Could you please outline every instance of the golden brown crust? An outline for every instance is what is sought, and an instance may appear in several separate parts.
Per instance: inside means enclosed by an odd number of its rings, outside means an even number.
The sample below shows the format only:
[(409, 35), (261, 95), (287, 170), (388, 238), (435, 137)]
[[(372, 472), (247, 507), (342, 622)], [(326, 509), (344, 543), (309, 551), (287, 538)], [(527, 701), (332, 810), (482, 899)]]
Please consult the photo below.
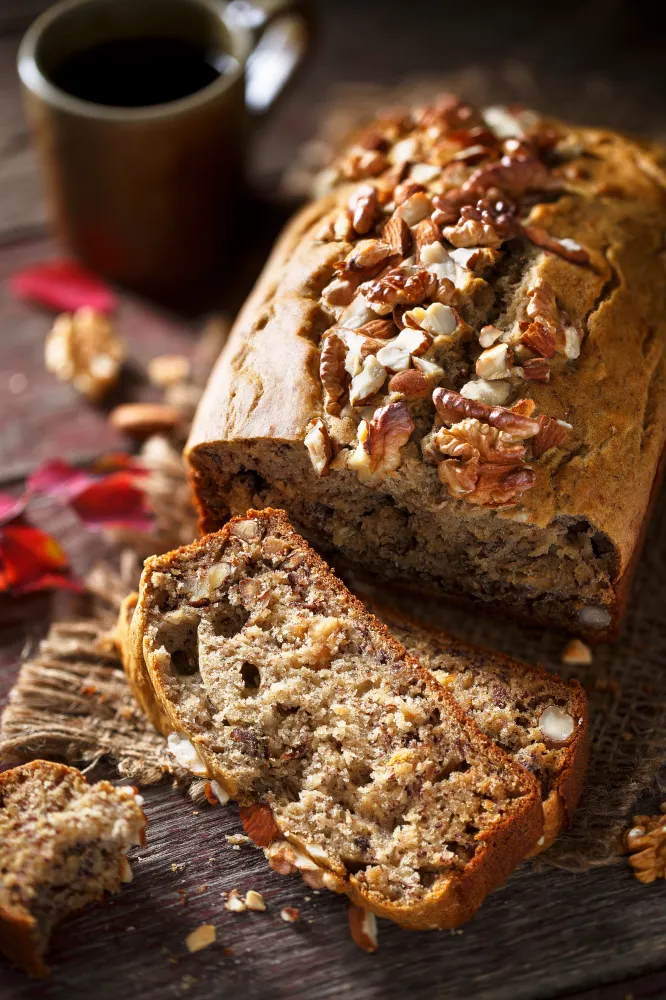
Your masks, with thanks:
[(134, 593), (127, 596), (121, 604), (113, 638), (127, 677), (130, 689), (140, 707), (151, 723), (158, 731), (162, 731), (166, 721), (158, 704), (155, 700), (151, 682), (141, 653), (132, 641), (131, 634), (131, 622), (138, 600), (138, 594)]
[[(570, 141), (585, 148), (581, 172), (571, 186), (574, 192), (534, 207), (529, 220), (554, 236), (579, 241), (591, 254), (592, 266), (581, 267), (553, 254), (541, 253), (533, 276), (552, 283), (560, 305), (586, 334), (576, 366), (553, 367), (548, 384), (529, 383), (529, 391), (540, 412), (574, 425), (564, 457), (535, 463), (536, 483), (520, 500), (532, 524), (546, 528), (555, 518), (582, 519), (609, 540), (613, 551), (612, 587), (597, 602), (611, 614), (610, 635), (621, 616), (627, 571), (638, 543), (666, 434), (666, 351), (666, 290), (663, 233), (666, 223), (666, 187), (661, 162), (663, 150), (605, 130), (569, 128)], [(324, 282), (322, 275), (346, 250), (347, 244), (317, 242), (320, 222), (349, 198), (350, 186), (346, 185), (304, 209), (286, 229), (237, 322), (198, 411), (187, 447), (204, 530), (219, 527), (220, 517), (203, 490), (200, 454), (260, 442), (302, 442), (309, 420), (322, 412), (322, 391), (316, 371), (318, 352), (312, 342), (312, 329), (321, 323), (315, 300)], [(390, 482), (381, 488), (409, 510), (410, 486), (425, 485), (435, 473), (418, 459), (407, 462), (412, 483)], [(553, 620), (545, 605), (534, 610), (535, 620)], [(314, 472), (307, 488), (316, 502), (318, 486)]]
[(576, 724), (554, 786), (543, 801), (544, 829), (541, 837), (528, 856), (534, 856), (546, 850), (570, 824), (578, 804), (585, 781), (589, 751), (589, 721), (587, 697), (583, 688), (577, 680), (566, 681), (539, 666), (535, 667), (493, 650), (470, 644), (434, 626), (425, 623), (395, 608), (372, 602), (371, 609), (388, 627), (406, 625), (425, 640), (431, 639), (453, 656), (460, 655), (463, 663), (484, 654), (491, 663), (504, 666), (509, 672), (534, 685), (548, 684), (554, 695), (565, 693)]
[[(494, 763), (521, 775), (522, 797), (515, 803), (515, 811), (478, 838), (484, 843), (462, 873), (457, 873), (416, 903), (402, 906), (364, 890), (352, 874), (339, 887), (355, 902), (406, 927), (421, 929), (456, 926), (471, 917), (486, 895), (504, 882), (510, 873), (536, 842), (542, 831), (543, 817), (538, 786), (534, 777), (518, 767), (469, 720), (454, 700), (390, 633), (387, 627), (372, 616), (365, 608), (328, 569), (322, 559), (299, 538), (299, 549), (305, 550), (308, 567), (326, 574), (328, 591), (344, 600), (348, 608), (348, 617), (379, 634), (381, 640), (443, 703), (446, 713), (467, 730), (471, 741)], [(205, 536), (199, 541), (170, 553), (148, 559), (142, 573), (139, 600), (131, 625), (132, 656), (143, 659), (151, 679), (154, 707), (150, 715), (156, 717), (159, 708), (163, 733), (182, 732), (183, 721), (166, 693), (158, 664), (154, 660), (147, 638), (148, 612), (153, 592), (152, 572), (170, 572), (176, 562), (183, 559), (196, 559), (205, 552), (211, 536)], [(208, 769), (210, 777), (218, 781), (243, 805), (252, 804), (219, 767), (219, 758), (206, 750), (201, 734), (186, 732)], [(285, 513), (268, 508), (262, 511), (249, 510), (244, 516), (232, 519), (216, 536), (225, 541), (235, 523), (251, 518), (279, 525), (282, 532), (295, 535)]]

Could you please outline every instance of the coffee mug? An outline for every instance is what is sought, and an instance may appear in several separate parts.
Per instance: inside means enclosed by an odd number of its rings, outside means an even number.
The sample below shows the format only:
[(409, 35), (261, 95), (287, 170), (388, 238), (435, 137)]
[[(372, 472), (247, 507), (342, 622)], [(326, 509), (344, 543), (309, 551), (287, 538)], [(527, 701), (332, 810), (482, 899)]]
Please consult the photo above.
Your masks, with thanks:
[(28, 117), (33, 129), (55, 231), (65, 247), (94, 271), (125, 286), (159, 298), (201, 283), (220, 260), (233, 254), (235, 223), (241, 195), (250, 118), (269, 109), (303, 56), (311, 36), (308, 4), (281, 0), (219, 2), (215, 0), (62, 0), (35, 20), (19, 46), (18, 65)]

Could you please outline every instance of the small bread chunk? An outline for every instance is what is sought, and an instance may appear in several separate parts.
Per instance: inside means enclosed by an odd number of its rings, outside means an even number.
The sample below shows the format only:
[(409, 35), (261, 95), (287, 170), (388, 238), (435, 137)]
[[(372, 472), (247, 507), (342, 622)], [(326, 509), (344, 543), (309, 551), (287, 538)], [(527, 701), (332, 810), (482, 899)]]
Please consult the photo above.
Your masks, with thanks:
[(466, 716), (446, 689), (405, 650), (342, 584), (291, 527), (283, 511), (265, 510), (231, 520), (221, 531), (184, 548), (146, 561), (131, 629), (132, 684), (142, 672), (148, 676), (161, 711), (169, 719), (170, 743), (182, 764), (219, 782), (240, 805), (247, 832), (264, 848), (277, 871), (301, 870), (309, 882), (347, 893), (354, 903), (409, 928), (454, 927), (472, 916), (487, 893), (502, 883), (542, 834), (543, 814), (537, 780), (500, 750)]
[[(532, 854), (544, 851), (571, 822), (584, 783), (588, 752), (588, 710), (586, 693), (577, 681), (567, 681), (540, 668), (533, 667), (498, 653), (472, 646), (438, 629), (425, 626), (392, 609), (376, 606), (372, 609), (411, 654), (443, 684), (470, 718), (496, 743), (517, 762), (534, 774), (541, 785), (544, 811), (544, 832)], [(554, 710), (562, 713), (562, 718), (571, 720), (573, 732), (563, 740), (552, 739), (552, 729), (547, 726), (548, 713)]]
[(106, 892), (118, 892), (122, 882), (131, 880), (131, 871), (125, 855), (131, 846), (145, 842), (146, 819), (134, 787), (115, 787), (105, 780), (91, 786), (77, 769), (61, 764), (37, 760), (0, 774), (0, 951), (31, 975), (39, 977), (49, 974), (45, 959), (51, 933), (56, 924), (79, 909), (102, 898)]

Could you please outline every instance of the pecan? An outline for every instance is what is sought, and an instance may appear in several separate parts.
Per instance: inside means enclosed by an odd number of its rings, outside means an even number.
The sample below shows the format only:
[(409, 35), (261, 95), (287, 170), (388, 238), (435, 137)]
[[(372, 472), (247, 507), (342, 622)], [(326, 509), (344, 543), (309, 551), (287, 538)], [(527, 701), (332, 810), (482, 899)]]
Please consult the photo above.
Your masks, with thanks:
[(440, 230), (430, 217), (421, 220), (416, 226), (413, 234), (415, 247), (415, 252), (418, 260), (420, 257), (420, 252), (422, 247), (439, 241), (440, 237)]
[(320, 357), (320, 377), (325, 395), (325, 408), (328, 413), (339, 413), (340, 409), (339, 400), (343, 393), (346, 376), (345, 366), (346, 346), (341, 337), (337, 333), (330, 332), (323, 338)]
[(399, 254), (403, 257), (408, 256), (411, 248), (412, 238), (408, 225), (403, 218), (394, 214), (388, 221), (385, 226), (382, 235), (383, 240), (390, 246), (393, 252)]
[(556, 352), (557, 346), (557, 342), (556, 333), (551, 325), (535, 319), (524, 332), (521, 337), (521, 343), (537, 354), (546, 359), (552, 358)]
[(274, 839), (281, 834), (275, 822), (271, 808), (266, 803), (256, 803), (239, 809), (239, 815), (246, 833), (257, 846), (266, 847), (270, 845)]
[(333, 446), (326, 425), (318, 418), (310, 422), (304, 439), (304, 443), (308, 451), (314, 469), (317, 475), (321, 477), (329, 474), (330, 463), (333, 456)]
[(536, 421), (539, 425), (539, 429), (536, 435), (531, 442), (532, 456), (536, 459), (540, 458), (546, 452), (551, 448), (559, 447), (565, 439), (567, 432), (566, 428), (556, 420), (543, 414), (536, 418)]
[(360, 147), (353, 147), (340, 163), (339, 168), (343, 177), (353, 181), (376, 176), (389, 166), (385, 155), (380, 150)]
[(371, 185), (361, 185), (351, 197), (349, 201), (349, 207), (352, 213), (352, 220), (354, 228), (359, 234), (363, 235), (371, 229), (376, 219), (378, 211), (378, 200), (376, 188)]
[(394, 337), (397, 333), (396, 327), (392, 319), (378, 319), (369, 321), (358, 328), (358, 333), (366, 336), (369, 338), (375, 338), (385, 340)]
[(415, 369), (409, 369), (396, 373), (390, 380), (388, 386), (389, 392), (398, 392), (409, 398), (418, 398), (428, 395), (430, 384), (427, 377), (422, 371)]
[(378, 239), (366, 239), (360, 241), (348, 255), (345, 260), (334, 265), (339, 274), (344, 275), (349, 272), (365, 271), (374, 267), (376, 273), (379, 266), (395, 253), (388, 243)]
[(465, 418), (474, 418), (499, 429), (503, 430), (520, 439), (535, 437), (541, 427), (537, 421), (514, 412), (502, 406), (490, 406), (479, 401), (465, 398), (457, 392), (439, 387), (433, 391), (433, 401), (437, 411), (444, 423), (454, 424)]
[(647, 884), (666, 877), (666, 816), (662, 815), (653, 816), (643, 815), (634, 815), (632, 825), (625, 835), (625, 845), (627, 852), (631, 854), (629, 862), (638, 881)]
[(551, 321), (556, 324), (561, 324), (561, 315), (556, 303), (555, 292), (550, 282), (543, 278), (539, 278), (534, 286), (527, 291), (528, 303), (525, 310), (528, 317), (533, 318), (539, 318)]
[(360, 482), (367, 485), (376, 485), (387, 475), (397, 469), (401, 462), (401, 449), (407, 442), (415, 426), (405, 402), (398, 401), (377, 409), (371, 421), (363, 421), (359, 427), (359, 443), (354, 453), (347, 463), (350, 468), (356, 469)]
[(458, 144), (464, 148), (480, 145), (490, 148), (496, 148), (498, 145), (497, 137), (485, 126), (480, 125), (470, 128), (463, 128), (455, 129), (447, 135), (447, 139)]
[(437, 288), (437, 278), (424, 268), (417, 268), (410, 272), (398, 268), (394, 268), (378, 279), (364, 283), (359, 289), (372, 307), (376, 303), (379, 307), (390, 308), (398, 304), (411, 305), (416, 305), (433, 295)]
[(530, 154), (514, 155), (504, 155), (500, 161), (483, 165), (472, 174), (462, 187), (462, 191), (485, 192), (492, 188), (497, 188), (509, 197), (519, 198), (528, 191), (560, 190), (562, 186), (561, 180), (553, 176), (546, 167), (536, 156)]
[(441, 94), (433, 104), (425, 106), (415, 111), (414, 118), (418, 125), (426, 128), (433, 125), (444, 125), (448, 129), (459, 129), (471, 124), (477, 116), (475, 109), (455, 95), (451, 94)]
[(522, 366), (524, 378), (529, 381), (534, 381), (546, 383), (550, 378), (550, 371), (548, 363), (545, 357), (536, 357), (525, 361)]
[(529, 240), (538, 246), (561, 257), (570, 262), (581, 265), (590, 265), (591, 258), (589, 252), (574, 240), (570, 239), (561, 240), (552, 236), (542, 227), (532, 225), (522, 226), (522, 232)]

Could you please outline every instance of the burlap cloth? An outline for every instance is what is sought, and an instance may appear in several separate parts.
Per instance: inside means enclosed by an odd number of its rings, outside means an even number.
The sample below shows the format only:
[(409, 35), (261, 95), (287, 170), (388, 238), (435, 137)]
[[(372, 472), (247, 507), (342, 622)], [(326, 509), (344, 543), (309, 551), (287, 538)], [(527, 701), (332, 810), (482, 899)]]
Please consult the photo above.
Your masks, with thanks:
[[(591, 748), (588, 780), (573, 827), (538, 861), (578, 871), (621, 859), (621, 835), (638, 801), (644, 810), (660, 800), (660, 770), (666, 759), (666, 591), (663, 568), (666, 564), (666, 520), (658, 500), (634, 582), (624, 631), (616, 644), (596, 647), (592, 666), (565, 667), (560, 660), (566, 637), (438, 604), (411, 603), (406, 610), (466, 638), (568, 676), (575, 675), (586, 688), (590, 702)], [(193, 521), (177, 453), (158, 448), (153, 457), (149, 491), (157, 514), (156, 530), (151, 537), (117, 536), (99, 547), (104, 550), (89, 574), (87, 607), (69, 622), (57, 622), (36, 649), (27, 651), (0, 723), (0, 765), (45, 756), (87, 765), (106, 758), (122, 776), (144, 785), (163, 780), (170, 765), (164, 740), (147, 725), (130, 696), (119, 661), (108, 638), (120, 599), (137, 585), (141, 556), (180, 544), (193, 534)], [(526, 69), (514, 66), (508, 78), (492, 80), (475, 69), (447, 79), (410, 81), (389, 94), (374, 87), (344, 88), (330, 99), (324, 132), (306, 145), (284, 181), (289, 190), (304, 191), (343, 135), (377, 106), (421, 100), (437, 89), (454, 89), (473, 101), (520, 100), (550, 110), (548, 102), (538, 100)], [(607, 88), (598, 86), (578, 95), (572, 118), (611, 122), (623, 106)], [(186, 775), (175, 772), (176, 781), (186, 785)]]

